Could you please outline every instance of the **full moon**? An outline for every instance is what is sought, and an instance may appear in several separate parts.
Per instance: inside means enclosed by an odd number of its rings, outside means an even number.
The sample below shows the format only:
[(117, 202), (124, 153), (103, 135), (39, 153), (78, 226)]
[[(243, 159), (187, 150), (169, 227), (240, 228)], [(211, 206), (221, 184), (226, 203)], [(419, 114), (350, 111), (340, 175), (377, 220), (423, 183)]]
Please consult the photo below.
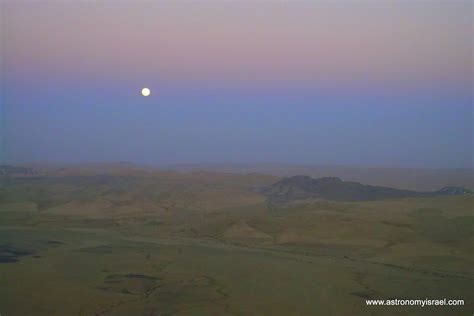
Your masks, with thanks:
[(144, 88), (141, 90), (141, 94), (146, 97), (147, 96), (149, 96), (151, 92), (149, 88)]

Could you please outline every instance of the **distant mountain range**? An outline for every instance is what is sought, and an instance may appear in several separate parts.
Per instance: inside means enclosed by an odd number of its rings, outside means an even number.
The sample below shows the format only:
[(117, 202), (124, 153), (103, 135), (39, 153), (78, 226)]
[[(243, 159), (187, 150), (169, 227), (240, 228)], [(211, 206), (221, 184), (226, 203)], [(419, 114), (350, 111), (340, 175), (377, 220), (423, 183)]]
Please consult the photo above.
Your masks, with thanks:
[(23, 176), (29, 176), (34, 175), (37, 173), (36, 172), (33, 168), (17, 166), (4, 165), (0, 165), (0, 175), (4, 175)]
[[(312, 183), (316, 178), (325, 179), (334, 179), (322, 181), (336, 184), (341, 183), (345, 184), (337, 189), (344, 193), (344, 199), (350, 198), (351, 192), (355, 190), (361, 194), (354, 194), (365, 199), (373, 199), (372, 190), (376, 191), (376, 196), (383, 196), (389, 198), (403, 196), (425, 196), (455, 194), (461, 194), (474, 189), (474, 169), (429, 169), (389, 168), (377, 167), (369, 168), (334, 166), (302, 166), (286, 164), (212, 164), (178, 165), (163, 167), (144, 166), (128, 162), (92, 162), (90, 163), (70, 164), (62, 163), (36, 163), (17, 165), (0, 165), (0, 178), (6, 177), (73, 176), (111, 175), (122, 176), (149, 177), (207, 177), (211, 178), (222, 177), (232, 177), (239, 173), (241, 177), (250, 176), (254, 178), (265, 179), (264, 182), (271, 183), (285, 177), (281, 182), (281, 186), (289, 179), (298, 179), (303, 176), (294, 176), (300, 174), (307, 175), (307, 178), (313, 177), (312, 181), (306, 180), (298, 180), (303, 183)], [(329, 198), (338, 199), (342, 192), (333, 197), (328, 193)], [(300, 190), (299, 185), (293, 185), (296, 191)], [(307, 192), (302, 195), (314, 195)]]
[(366, 167), (327, 165), (304, 165), (280, 163), (256, 163), (242, 164), (220, 163), (203, 163), (201, 164), (184, 164), (168, 166), (166, 169), (184, 171), (197, 171), (195, 170), (241, 173), (259, 173), (283, 177), (289, 177), (297, 175), (307, 175), (315, 178), (326, 177), (338, 177), (346, 181), (353, 181), (378, 186), (386, 186), (394, 188), (418, 191), (433, 191), (445, 186), (460, 186), (474, 189), (474, 168), (448, 168), (444, 169), (428, 168), (386, 167)]
[(262, 193), (267, 197), (270, 202), (279, 203), (284, 203), (304, 199), (320, 199), (340, 201), (362, 201), (392, 199), (412, 197), (426, 197), (446, 195), (460, 195), (473, 193), (470, 190), (462, 187), (449, 186), (436, 191), (428, 192), (395, 189), (390, 187), (366, 185), (356, 182), (344, 181), (336, 177), (326, 177), (315, 179), (308, 176), (291, 176), (283, 179), (264, 189)]

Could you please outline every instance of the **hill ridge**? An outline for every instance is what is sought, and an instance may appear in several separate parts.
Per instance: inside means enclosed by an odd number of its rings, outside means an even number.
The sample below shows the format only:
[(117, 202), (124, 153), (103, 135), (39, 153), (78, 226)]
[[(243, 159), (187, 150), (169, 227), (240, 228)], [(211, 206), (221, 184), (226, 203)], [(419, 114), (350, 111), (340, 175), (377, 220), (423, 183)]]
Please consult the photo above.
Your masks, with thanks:
[(270, 202), (283, 203), (303, 199), (320, 199), (340, 201), (364, 201), (416, 197), (427, 197), (443, 195), (460, 195), (473, 193), (464, 187), (448, 186), (436, 191), (425, 192), (399, 189), (389, 187), (369, 185), (351, 181), (344, 181), (340, 178), (336, 177), (323, 177), (315, 179), (309, 176), (300, 175), (284, 178), (263, 190), (262, 192)]

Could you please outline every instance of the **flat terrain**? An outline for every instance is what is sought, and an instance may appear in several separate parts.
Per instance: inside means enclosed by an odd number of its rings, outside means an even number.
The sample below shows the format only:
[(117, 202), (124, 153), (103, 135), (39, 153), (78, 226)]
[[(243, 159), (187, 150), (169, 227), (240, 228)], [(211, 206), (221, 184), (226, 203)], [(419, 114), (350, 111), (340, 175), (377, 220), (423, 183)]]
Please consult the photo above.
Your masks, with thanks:
[[(258, 189), (278, 181), (277, 177), (262, 175), (201, 172), (188, 173), (168, 172), (144, 174), (124, 173), (70, 172), (65, 170), (56, 174), (19, 177), (2, 177), (0, 185), (0, 315), (336, 315), (471, 315), (474, 310), (474, 197), (470, 195), (355, 202), (339, 202), (320, 200), (297, 201), (272, 208)], [(364, 302), (369, 299), (465, 299), (465, 306), (418, 307), (414, 306), (368, 307)]]

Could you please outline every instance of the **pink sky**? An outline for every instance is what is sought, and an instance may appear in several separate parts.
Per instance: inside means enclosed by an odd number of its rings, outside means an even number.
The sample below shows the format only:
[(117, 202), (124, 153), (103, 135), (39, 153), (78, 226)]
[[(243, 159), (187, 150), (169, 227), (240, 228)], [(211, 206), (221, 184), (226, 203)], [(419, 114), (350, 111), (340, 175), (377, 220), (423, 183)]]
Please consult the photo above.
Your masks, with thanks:
[(90, 75), (131, 77), (158, 77), (170, 80), (211, 80), (231, 82), (293, 82), (322, 81), (331, 84), (364, 81), (399, 85), (404, 83), (426, 85), (434, 84), (469, 85), (472, 78), (472, 70), (465, 66), (472, 58), (472, 3), (468, 1), (379, 1), (363, 2), (347, 1), (292, 3), (277, 2), (271, 3), (245, 1), (224, 3), (212, 2), (133, 2), (121, 1), (89, 2), (85, 1), (69, 2), (47, 1), (27, 2), (7, 1), (4, 5), (4, 54), (6, 66), (17, 70), (27, 68), (31, 71), (85, 73)]
[[(0, 0), (2, 43), (0, 51), (2, 64), (2, 85), (0, 90), (1, 124), (7, 161), (74, 161), (119, 160), (158, 164), (184, 162), (243, 162), (272, 161), (315, 164), (395, 165), (433, 167), (473, 167), (473, 2), (468, 0), (372, 1), (339, 0), (297, 2), (257, 1), (26, 1)], [(144, 99), (139, 92), (144, 85), (152, 89), (152, 95)]]

